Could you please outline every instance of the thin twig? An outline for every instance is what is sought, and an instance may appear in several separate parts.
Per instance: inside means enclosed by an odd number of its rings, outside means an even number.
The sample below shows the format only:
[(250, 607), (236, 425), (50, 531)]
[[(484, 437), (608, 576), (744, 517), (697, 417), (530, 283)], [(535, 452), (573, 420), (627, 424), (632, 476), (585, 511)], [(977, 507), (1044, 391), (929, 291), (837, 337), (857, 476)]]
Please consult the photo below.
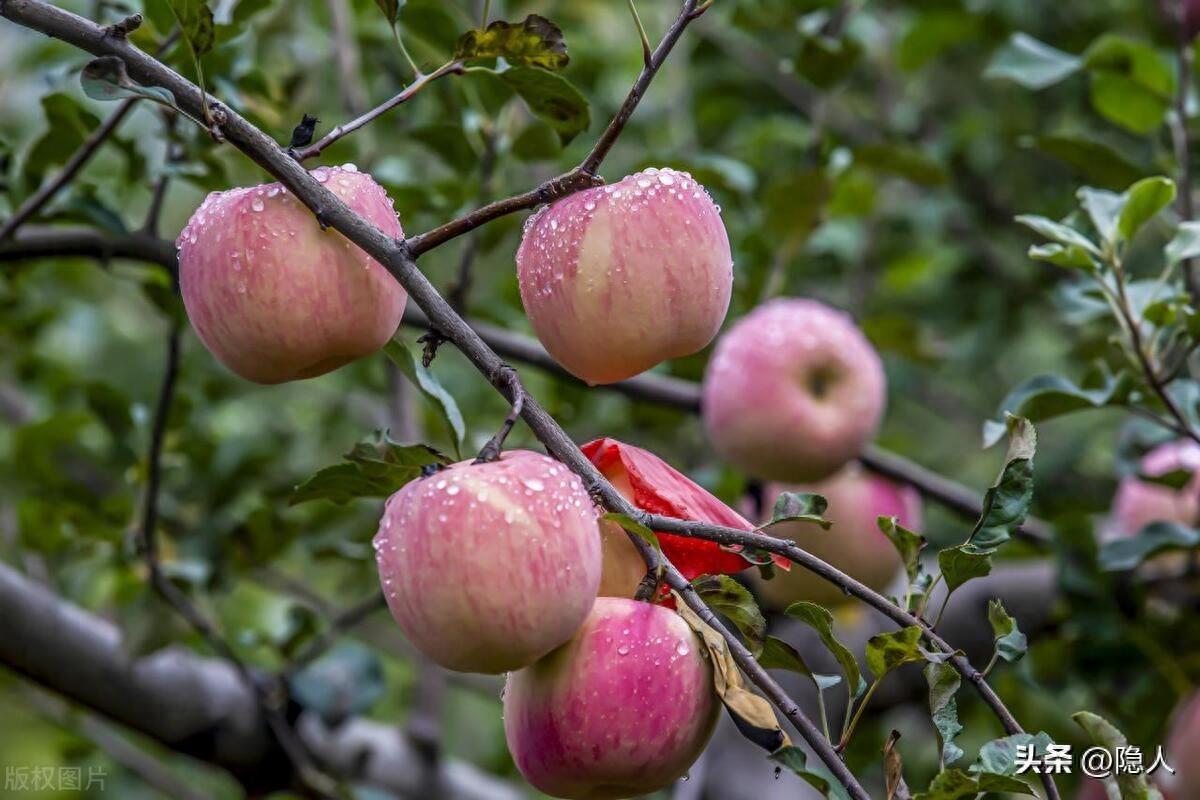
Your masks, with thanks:
[(462, 71), (461, 61), (450, 61), (429, 74), (420, 74), (402, 91), (390, 99), (350, 121), (339, 125), (315, 143), (294, 153), (296, 160), (302, 162), (316, 156), (337, 141), (373, 121), (388, 111), (406, 102), (431, 83), (446, 75)]
[(162, 599), (186, 620), (215, 652), (233, 665), (248, 687), (254, 691), (272, 731), (295, 768), (302, 783), (309, 787), (314, 795), (323, 798), (332, 796), (333, 782), (316, 768), (303, 745), (283, 714), (284, 692), (279, 684), (265, 685), (252, 673), (212, 623), (171, 580), (163, 570), (159, 555), (157, 531), (161, 460), (167, 425), (177, 382), (182, 324), (175, 319), (168, 338), (163, 379), (153, 418), (147, 468), (147, 480), (138, 545), (149, 574), (152, 586)]
[(497, 218), (556, 200), (583, 189), (592, 187), (600, 183), (595, 174), (621, 134), (648, 87), (692, 19), (697, 4), (690, 2), (685, 3), (686, 12), (679, 15), (670, 27), (633, 84), (622, 105), (587, 155), (575, 169), (544, 182), (533, 190), (481, 207), (466, 215), (422, 234), (406, 240), (408, 251), (413, 258)]
[[(69, 159), (55, 178), (41, 187), (14, 212), (11, 217), (0, 226), (0, 242), (4, 242), (13, 232), (47, 205), (62, 189), (68, 185), (99, 150), (102, 145), (115, 131), (141, 98), (133, 97), (123, 101), (102, 125), (90, 134)], [(124, 37), (123, 32), (137, 27), (141, 21), (141, 16), (136, 14), (106, 29), (111, 35)], [(156, 50), (156, 56), (165, 53), (180, 37), (179, 30), (173, 30)]]
[(113, 134), (124, 119), (133, 109), (140, 98), (135, 97), (123, 101), (101, 126), (91, 133), (83, 143), (72, 155), (59, 173), (50, 181), (44, 184), (20, 206), (0, 228), (0, 243), (6, 239), (23, 224), (39, 212), (65, 187), (74, 179), (84, 165), (88, 163), (106, 140)]
[(507, 395), (511, 405), (510, 410), (498, 431), (481, 449), (473, 463), (477, 464), (489, 462), (499, 459), (505, 441), (521, 414), (527, 394), (517, 372), (506, 364), (502, 368), (507, 377), (501, 379), (506, 385), (508, 389)]
[[(453, 307), (461, 314), (466, 312), (473, 281), (473, 268), (478, 252), (480, 238), (477, 232), (467, 238), (460, 261), (457, 280), (448, 293), (448, 299)], [(496, 163), (498, 131), (490, 129), (484, 134), (484, 149), (480, 162), (480, 182), (477, 198), (479, 203), (487, 203), (491, 198), (492, 184)]]
[(646, 67), (650, 67), (652, 62), (653, 53), (651, 45), (645, 29), (639, 15), (636, 7), (635, 0), (627, 0), (629, 9), (632, 15), (641, 43), (643, 50), (643, 61)]
[(337, 614), (323, 633), (312, 641), (287, 664), (285, 673), (290, 675), (319, 658), (350, 631), (376, 612), (386, 608), (386, 600), (383, 594), (376, 594), (348, 608)]

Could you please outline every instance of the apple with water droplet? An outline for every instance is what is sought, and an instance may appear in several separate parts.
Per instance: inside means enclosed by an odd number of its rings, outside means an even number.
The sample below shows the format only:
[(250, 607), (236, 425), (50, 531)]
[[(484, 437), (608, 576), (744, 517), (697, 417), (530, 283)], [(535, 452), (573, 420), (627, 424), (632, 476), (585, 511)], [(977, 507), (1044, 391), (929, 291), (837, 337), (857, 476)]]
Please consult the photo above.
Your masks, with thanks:
[[(208, 350), (231, 371), (255, 383), (272, 384), (318, 376), (378, 350), (398, 327), (408, 295), (383, 266), (333, 229), (322, 230), (313, 214), (279, 183), (209, 194), (178, 237), (180, 289), (191, 324)], [(338, 168), (321, 167), (310, 173), (356, 212), (391, 237), (403, 237), (402, 227), (385, 191), (368, 175), (348, 165)]]
[(705, 347), (719, 330), (729, 306), (733, 276), (729, 240), (718, 209), (704, 188), (688, 174), (670, 169), (647, 169), (611, 185), (581, 191), (544, 208), (527, 221), (516, 259), (520, 291), (524, 307), (538, 338), (560, 365), (589, 384), (606, 384), (636, 375), (667, 359), (690, 355)]
[(442, 666), (457, 671), (497, 674), (526, 666), (569, 639), (591, 610), (601, 576), (601, 554), (596, 510), (580, 479), (557, 461), (531, 451), (505, 451), (497, 462), (463, 462), (407, 484), (389, 498), (374, 543), (381, 583), (391, 614), (414, 646)]
[[(885, 589), (899, 577), (903, 565), (895, 547), (877, 525), (878, 517), (897, 517), (901, 526), (920, 532), (922, 525), (922, 508), (920, 496), (912, 487), (898, 485), (852, 462), (832, 477), (815, 484), (804, 486), (767, 485), (764, 492), (765, 506), (764, 523), (770, 521), (774, 504), (783, 491), (818, 493), (826, 498), (828, 506), (824, 516), (834, 524), (827, 530), (814, 523), (789, 521), (772, 526), (767, 532), (776, 537), (794, 540), (799, 547), (877, 591)], [(806, 601), (829, 605), (845, 602), (848, 598), (838, 587), (808, 570), (795, 566), (788, 572), (777, 572), (772, 579), (758, 581), (762, 596), (772, 606), (783, 609), (795, 602)]]
[(504, 726), (509, 750), (519, 771), (536, 789), (551, 796), (576, 800), (611, 800), (640, 796), (665, 788), (684, 775), (709, 742), (720, 705), (713, 688), (711, 665), (701, 652), (702, 643), (680, 615), (663, 607), (622, 598), (601, 597), (571, 640), (531, 666), (509, 675), (504, 696)]
[(749, 475), (766, 480), (810, 483), (830, 476), (856, 456), (877, 431), (886, 403), (886, 379), (878, 354), (848, 315), (812, 299), (782, 298), (765, 303), (746, 315), (719, 339), (705, 374), (702, 396), (703, 421), (718, 454)]

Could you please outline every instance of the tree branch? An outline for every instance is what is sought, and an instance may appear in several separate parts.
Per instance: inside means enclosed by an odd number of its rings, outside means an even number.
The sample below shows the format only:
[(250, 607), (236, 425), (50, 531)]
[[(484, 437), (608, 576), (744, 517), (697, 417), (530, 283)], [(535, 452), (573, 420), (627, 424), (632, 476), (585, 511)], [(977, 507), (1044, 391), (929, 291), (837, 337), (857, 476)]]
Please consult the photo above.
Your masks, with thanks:
[[(0, 662), (28, 679), (178, 751), (229, 770), (251, 791), (259, 795), (288, 787), (292, 771), (249, 687), (231, 664), (222, 660), (198, 657), (182, 648), (169, 648), (136, 660), (127, 654), (120, 631), (109, 621), (61, 600), (49, 589), (26, 578), (4, 563), (0, 567)], [(419, 754), (393, 727), (356, 718), (332, 730), (308, 715), (301, 715), (298, 726), (301, 737), (323, 763), (340, 774), (407, 797), (419, 798)], [(459, 760), (447, 764), (443, 778), (450, 800), (518, 800), (524, 795), (513, 786)]]
[(0, 227), (0, 242), (4, 242), (23, 224), (44, 208), (63, 188), (69, 184), (125, 119), (141, 98), (133, 97), (121, 102), (113, 113), (105, 120), (103, 124), (91, 133), (79, 148), (71, 156), (58, 174), (50, 181), (45, 183), (18, 208)]
[[(115, 55), (124, 59), (131, 77), (144, 84), (165, 87), (174, 93), (177, 103), (186, 109), (201, 113), (211, 103), (211, 116), (224, 138), (277, 178), (316, 215), (318, 221), (335, 229), (383, 265), (397, 279), (442, 335), (451, 340), (502, 395), (508, 386), (502, 361), (449, 305), (417, 267), (409, 247), (388, 237), (356, 214), (276, 145), (276, 143), (231, 109), (210, 98), (184, 78), (122, 40), (114, 40), (92, 22), (37, 0), (4, 0), (0, 14), (16, 22), (68, 42), (98, 55)], [(658, 519), (634, 508), (602, 476), (555, 421), (531, 396), (526, 395), (521, 416), (550, 453), (580, 476), (588, 490), (608, 508), (646, 522)], [(653, 75), (649, 67), (643, 71), (621, 111), (583, 164), (594, 168), (611, 147)], [(873, 591), (795, 547), (789, 547), (802, 557), (796, 561), (872, 604), (891, 604)], [(985, 696), (1009, 731), (1020, 732), (1015, 721), (966, 660), (956, 656), (951, 662)], [(686, 0), (681, 13), (654, 55), (659, 64), (698, 9), (695, 0)], [(818, 749), (827, 767), (841, 778), (846, 766), (834, 755)], [(714, 539), (728, 534), (718, 526), (700, 525), (689, 530), (694, 536), (704, 532)], [(845, 787), (855, 797), (867, 796), (851, 775)], [(923, 625), (928, 640), (940, 649), (950, 647)], [(894, 605), (888, 615), (915, 620)], [(1054, 800), (1058, 792), (1047, 775), (1047, 795)], [(739, 641), (725, 630), (732, 649)], [(771, 683), (757, 683), (769, 696)], [(672, 526), (693, 524), (669, 519)], [(787, 704), (778, 706), (788, 714)]]
[(429, 74), (419, 74), (412, 83), (392, 98), (354, 119), (335, 128), (314, 144), (295, 152), (295, 159), (302, 162), (318, 155), (324, 150), (345, 136), (368, 124), (388, 111), (406, 102), (431, 83), (448, 74), (461, 72), (463, 66), (461, 61), (450, 61)]
[(542, 183), (531, 191), (483, 206), (464, 216), (425, 233), (406, 240), (410, 254), (414, 259), (425, 252), (497, 218), (556, 200), (578, 191), (599, 184), (596, 172), (621, 134), (649, 85), (691, 21), (697, 4), (694, 0), (684, 2), (684, 11), (677, 17), (645, 64), (619, 109), (588, 154), (575, 169)]

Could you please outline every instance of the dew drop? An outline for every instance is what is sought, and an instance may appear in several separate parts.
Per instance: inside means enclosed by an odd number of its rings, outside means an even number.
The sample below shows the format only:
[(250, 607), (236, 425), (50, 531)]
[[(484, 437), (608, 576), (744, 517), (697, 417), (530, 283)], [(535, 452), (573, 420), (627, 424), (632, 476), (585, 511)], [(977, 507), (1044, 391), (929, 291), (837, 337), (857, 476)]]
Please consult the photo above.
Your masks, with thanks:
[(617, 649), (617, 653), (622, 656), (628, 655), (630, 651), (630, 647), (623, 645)]
[(257, 212), (261, 212), (264, 208), (264, 204), (261, 198), (256, 196), (251, 203), (251, 207), (253, 211)]

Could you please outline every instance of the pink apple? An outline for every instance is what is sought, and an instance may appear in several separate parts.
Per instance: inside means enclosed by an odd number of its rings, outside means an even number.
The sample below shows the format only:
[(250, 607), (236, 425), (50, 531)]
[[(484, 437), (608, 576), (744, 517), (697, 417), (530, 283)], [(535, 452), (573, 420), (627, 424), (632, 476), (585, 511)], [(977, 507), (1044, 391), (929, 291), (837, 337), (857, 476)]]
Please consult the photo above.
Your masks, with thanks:
[[(209, 194), (178, 237), (180, 285), (188, 316), (202, 342), (222, 364), (245, 379), (266, 385), (321, 375), (379, 349), (397, 329), (408, 296), (385, 268), (333, 229), (322, 230), (312, 213), (279, 183)], [(317, 168), (310, 173), (354, 210), (392, 237), (404, 236), (386, 192), (367, 175), (348, 165), (340, 168)]]
[[(1180, 704), (1174, 712), (1170, 730), (1164, 749), (1167, 763), (1177, 772), (1173, 775), (1161, 767), (1154, 774), (1157, 783), (1161, 784), (1167, 797), (1182, 800), (1191, 800), (1200, 797), (1200, 693), (1194, 693)], [(1144, 757), (1147, 769), (1152, 762), (1155, 752), (1152, 748)]]
[(1165, 485), (1143, 480), (1136, 475), (1127, 476), (1121, 480), (1114, 499), (1111, 517), (1105, 531), (1105, 538), (1116, 538), (1135, 535), (1148, 524), (1157, 521), (1177, 522), (1190, 527), (1200, 523), (1200, 446), (1190, 440), (1179, 440), (1161, 445), (1144, 456), (1140, 465), (1141, 474), (1151, 477), (1159, 477), (1178, 471), (1191, 472), (1192, 476), (1182, 488), (1174, 489)]
[(579, 192), (543, 209), (528, 220), (517, 256), (517, 269), (522, 301), (536, 334), (552, 356), (569, 371), (590, 384), (605, 384), (631, 377), (667, 359), (689, 355), (705, 347), (718, 331), (728, 308), (732, 287), (732, 262), (728, 238), (718, 210), (704, 188), (688, 174), (668, 169), (647, 169), (612, 185)]
[[(651, 452), (610, 438), (601, 438), (582, 445), (581, 450), (625, 498), (638, 509), (677, 519), (700, 521), (751, 531), (754, 526), (730, 507)], [(710, 541), (660, 532), (658, 538), (664, 554), (688, 580), (706, 574), (732, 574), (748, 568), (750, 563), (739, 554)], [(631, 598), (646, 570), (643, 560), (620, 526), (607, 520), (601, 520), (605, 569), (600, 594)], [(775, 562), (784, 570), (790, 569), (790, 562), (781, 556)]]
[(536, 789), (552, 796), (577, 800), (605, 800), (638, 796), (663, 789), (685, 774), (710, 739), (719, 706), (712, 684), (711, 666), (701, 652), (702, 644), (681, 617), (666, 608), (622, 598), (600, 597), (587, 620), (569, 642), (533, 665), (509, 675), (504, 698), (504, 724), (508, 747), (520, 772)]
[[(830, 478), (814, 485), (781, 487), (776, 485), (767, 487), (765, 522), (770, 520), (774, 503), (782, 491), (813, 492), (823, 495), (829, 503), (825, 516), (834, 524), (828, 531), (813, 523), (787, 522), (774, 526), (767, 532), (782, 538), (795, 540), (798, 546), (877, 591), (884, 589), (897, 578), (902, 568), (902, 562), (894, 546), (878, 528), (877, 517), (898, 517), (902, 526), (919, 531), (922, 525), (922, 508), (919, 494), (910, 487), (897, 485), (864, 469), (855, 461)], [(761, 582), (761, 594), (770, 604), (781, 609), (801, 600), (830, 605), (847, 601), (847, 596), (832, 584), (809, 571), (797, 566), (787, 573), (778, 572), (771, 580)]]
[(381, 582), (392, 615), (415, 646), (439, 664), (453, 670), (496, 674), (526, 666), (569, 639), (592, 609), (602, 570), (596, 511), (579, 478), (553, 459), (527, 451), (508, 451), (498, 461), (478, 464), (463, 462), (405, 485), (389, 499), (374, 543)]
[(705, 376), (702, 401), (704, 422), (712, 443), (723, 457), (749, 475), (768, 480), (805, 483), (830, 476), (859, 453), (878, 428), (886, 402), (886, 380), (878, 355), (848, 315), (810, 299), (778, 299), (765, 303), (743, 318), (719, 339)]

